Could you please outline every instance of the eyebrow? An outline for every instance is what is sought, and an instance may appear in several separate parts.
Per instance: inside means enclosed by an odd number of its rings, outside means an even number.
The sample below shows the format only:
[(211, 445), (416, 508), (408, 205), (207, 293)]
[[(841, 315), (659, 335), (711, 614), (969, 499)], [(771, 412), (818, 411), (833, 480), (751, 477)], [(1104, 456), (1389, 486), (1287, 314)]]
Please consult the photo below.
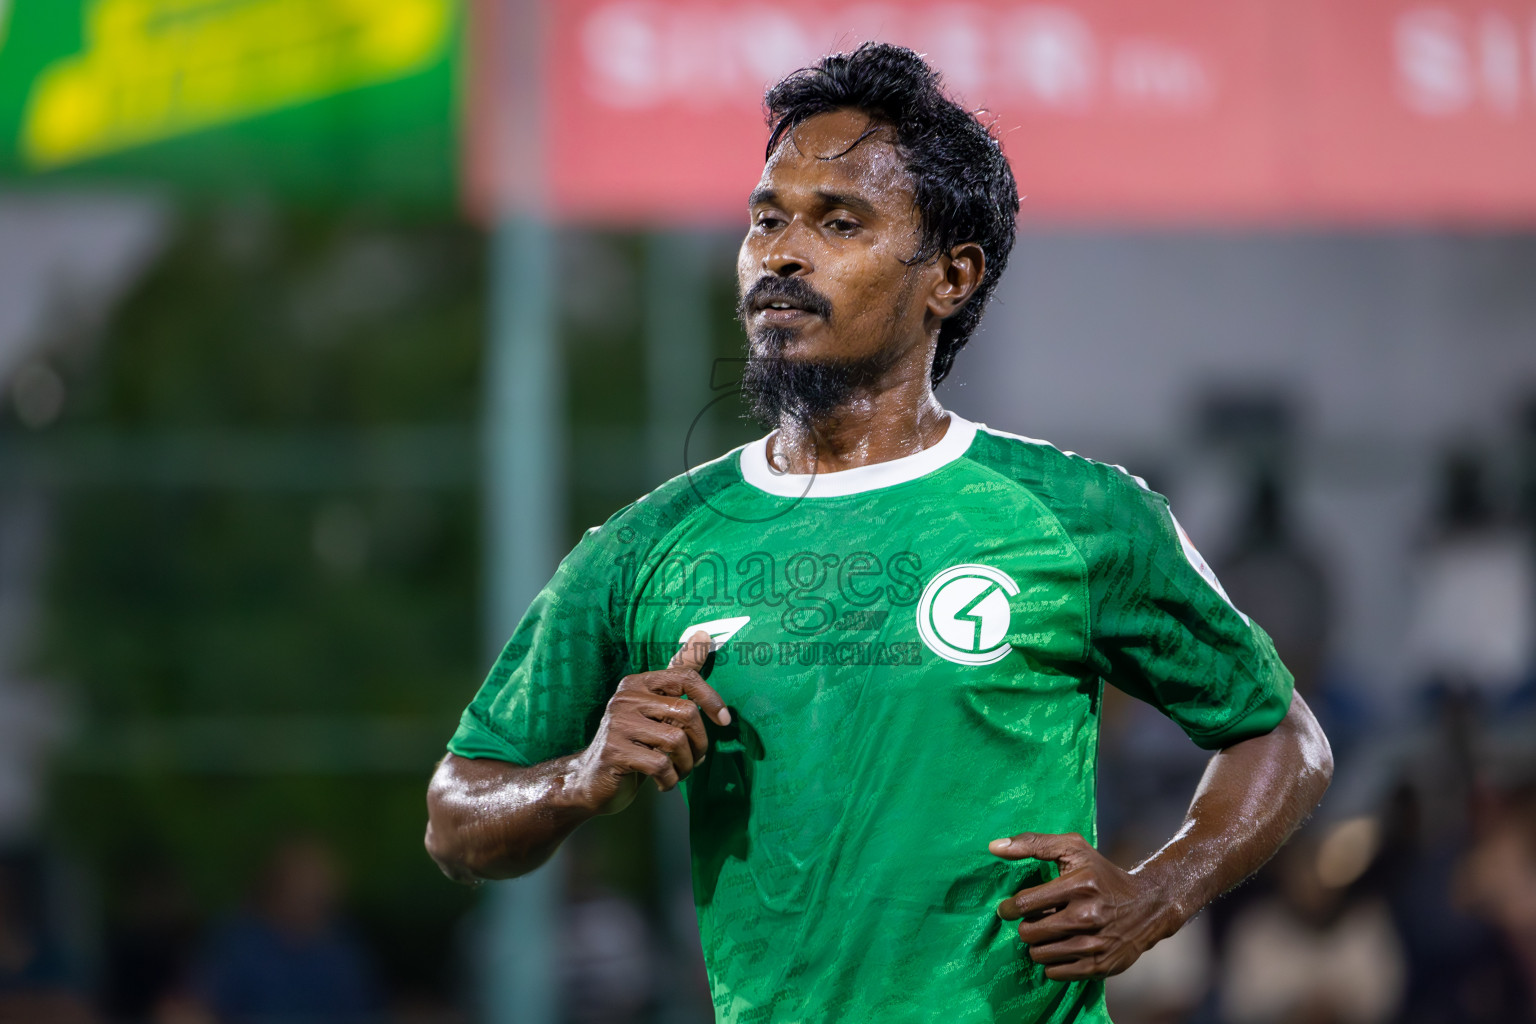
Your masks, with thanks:
[(819, 190), (816, 194), (826, 208), (845, 208), (851, 211), (874, 217), (878, 212), (872, 203), (856, 195)]
[[(817, 190), (815, 195), (824, 208), (843, 208), (868, 216), (878, 216), (878, 211), (871, 202), (855, 195), (824, 190)], [(770, 187), (760, 187), (753, 190), (748, 197), (748, 205), (749, 209), (760, 204), (776, 204), (778, 200), (778, 193)]]

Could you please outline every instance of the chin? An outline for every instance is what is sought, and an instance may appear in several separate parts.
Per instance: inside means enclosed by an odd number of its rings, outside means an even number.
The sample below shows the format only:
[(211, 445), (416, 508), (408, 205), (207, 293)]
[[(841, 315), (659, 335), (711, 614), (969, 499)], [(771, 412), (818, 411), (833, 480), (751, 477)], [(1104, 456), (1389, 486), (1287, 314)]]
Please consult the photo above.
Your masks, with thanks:
[(748, 356), (757, 359), (790, 359), (799, 360), (807, 357), (806, 345), (799, 331), (792, 328), (769, 327), (756, 330), (749, 337)]
[(799, 328), (765, 328), (756, 333), (750, 340), (749, 355), (758, 358), (778, 358), (794, 362), (827, 364), (831, 365), (860, 362), (863, 358), (839, 349), (833, 341), (818, 332), (808, 332)]

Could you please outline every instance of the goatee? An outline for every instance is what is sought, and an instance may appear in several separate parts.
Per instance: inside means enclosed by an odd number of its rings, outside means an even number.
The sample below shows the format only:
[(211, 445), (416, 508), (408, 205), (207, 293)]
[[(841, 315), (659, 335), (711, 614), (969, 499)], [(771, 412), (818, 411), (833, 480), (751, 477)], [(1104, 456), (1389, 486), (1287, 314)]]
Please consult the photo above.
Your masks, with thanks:
[(813, 360), (785, 358), (784, 353), (799, 331), (797, 327), (763, 326), (753, 329), (752, 313), (774, 302), (806, 311), (831, 326), (834, 311), (831, 301), (800, 277), (780, 277), (769, 275), (758, 279), (739, 296), (737, 314), (748, 335), (748, 355), (741, 384), (750, 416), (766, 429), (776, 428), (788, 419), (809, 426), (826, 419), (871, 388), (900, 360), (894, 346), (867, 356), (846, 360)]
[(856, 360), (816, 361), (783, 358), (781, 354), (795, 333), (792, 329), (764, 328), (753, 334), (741, 384), (751, 417), (766, 429), (773, 429), (788, 419), (807, 425), (825, 420), (873, 385), (890, 369), (894, 361), (890, 353), (883, 351)]

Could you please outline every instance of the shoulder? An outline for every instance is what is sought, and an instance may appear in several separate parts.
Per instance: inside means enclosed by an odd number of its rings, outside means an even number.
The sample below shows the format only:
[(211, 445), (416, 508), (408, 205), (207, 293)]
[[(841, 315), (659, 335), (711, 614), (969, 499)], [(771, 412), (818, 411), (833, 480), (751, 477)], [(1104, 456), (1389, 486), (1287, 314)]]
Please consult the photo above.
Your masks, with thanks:
[(612, 514), (605, 522), (586, 531), (578, 548), (606, 548), (620, 546), (628, 550), (648, 550), (693, 516), (708, 508), (710, 500), (730, 488), (742, 485), (743, 479), (740, 468), (740, 454), (742, 449), (738, 447), (711, 461), (692, 468), (674, 477)]
[(1003, 431), (978, 423), (975, 438), (967, 457), (1026, 489), (1054, 515), (1072, 535), (1142, 528), (1149, 522), (1167, 514), (1167, 500), (1122, 466), (1101, 462), (1059, 448), (1047, 441)]

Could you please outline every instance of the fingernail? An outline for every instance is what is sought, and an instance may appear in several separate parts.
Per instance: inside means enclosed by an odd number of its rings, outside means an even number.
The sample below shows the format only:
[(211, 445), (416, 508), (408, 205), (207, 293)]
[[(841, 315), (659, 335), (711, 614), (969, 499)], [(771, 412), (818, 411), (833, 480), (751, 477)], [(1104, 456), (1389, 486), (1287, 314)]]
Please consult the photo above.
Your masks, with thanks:
[(720, 712), (719, 721), (722, 726), (730, 724), (732, 717), (728, 709), (724, 709)]
[(1004, 837), (992, 840), (989, 844), (989, 849), (995, 851), (1007, 850), (1011, 845), (1011, 838)]

